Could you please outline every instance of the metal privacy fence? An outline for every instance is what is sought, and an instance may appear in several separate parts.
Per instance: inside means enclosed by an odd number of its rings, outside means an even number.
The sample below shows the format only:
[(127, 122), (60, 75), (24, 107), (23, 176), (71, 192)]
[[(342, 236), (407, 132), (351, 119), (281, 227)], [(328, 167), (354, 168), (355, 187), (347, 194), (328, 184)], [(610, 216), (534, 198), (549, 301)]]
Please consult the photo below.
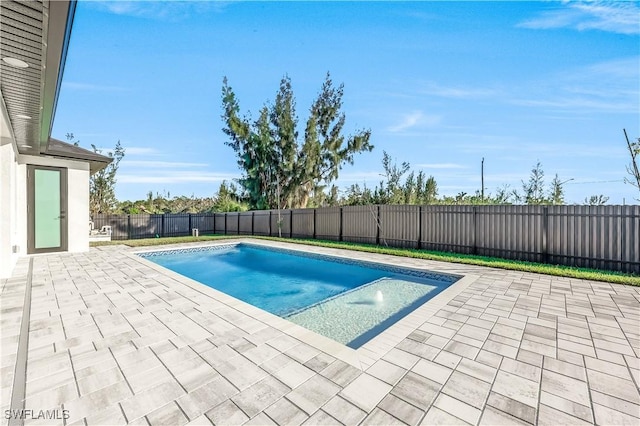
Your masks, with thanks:
[(192, 229), (197, 228), (200, 234), (255, 235), (321, 239), (473, 254), (547, 263), (640, 273), (640, 206), (446, 206), (373, 205), (309, 209), (277, 210), (207, 214), (121, 215), (97, 215), (94, 219), (95, 226), (111, 225), (113, 240), (190, 235)]

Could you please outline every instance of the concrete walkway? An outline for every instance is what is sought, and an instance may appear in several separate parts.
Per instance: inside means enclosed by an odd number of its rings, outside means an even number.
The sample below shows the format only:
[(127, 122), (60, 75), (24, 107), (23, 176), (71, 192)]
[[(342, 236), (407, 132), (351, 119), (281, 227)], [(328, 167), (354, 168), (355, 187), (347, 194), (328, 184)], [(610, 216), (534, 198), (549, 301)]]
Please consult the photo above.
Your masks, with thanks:
[[(429, 302), (363, 352), (344, 350), (269, 314), (170, 273), (164, 273), (123, 246), (106, 246), (81, 254), (53, 254), (20, 259), (11, 279), (1, 280), (1, 406), (5, 425), (10, 407), (35, 411), (23, 415), (25, 424), (135, 424), (168, 425), (197, 424), (345, 424), (542, 424), (640, 424), (640, 288), (511, 271), (352, 252), (347, 257), (472, 276)], [(19, 344), (26, 289), (31, 282), (31, 296), (28, 347)], [(344, 251), (311, 247), (311, 251), (330, 254)], [(26, 375), (15, 368), (26, 362)]]

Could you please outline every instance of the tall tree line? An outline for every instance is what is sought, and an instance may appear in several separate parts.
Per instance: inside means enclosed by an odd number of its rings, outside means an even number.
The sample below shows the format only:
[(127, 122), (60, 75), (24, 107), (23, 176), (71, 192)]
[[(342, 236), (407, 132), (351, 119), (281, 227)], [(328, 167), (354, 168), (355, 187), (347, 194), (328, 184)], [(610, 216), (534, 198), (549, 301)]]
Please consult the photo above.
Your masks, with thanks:
[(282, 78), (274, 102), (263, 106), (256, 120), (240, 115), (240, 104), (226, 77), (223, 81), (222, 94), (224, 133), (230, 138), (225, 143), (235, 151), (238, 164), (244, 175), (238, 181), (251, 209), (285, 208), (306, 208), (310, 199), (319, 197), (329, 185), (338, 178), (340, 170), (344, 164), (353, 164), (355, 154), (373, 150), (370, 140), (371, 132), (366, 128), (348, 136), (344, 136), (345, 114), (341, 111), (344, 88), (342, 84), (335, 87), (328, 72), (317, 97), (310, 107), (303, 136), (299, 137), (296, 104), (290, 78), (286, 75)]

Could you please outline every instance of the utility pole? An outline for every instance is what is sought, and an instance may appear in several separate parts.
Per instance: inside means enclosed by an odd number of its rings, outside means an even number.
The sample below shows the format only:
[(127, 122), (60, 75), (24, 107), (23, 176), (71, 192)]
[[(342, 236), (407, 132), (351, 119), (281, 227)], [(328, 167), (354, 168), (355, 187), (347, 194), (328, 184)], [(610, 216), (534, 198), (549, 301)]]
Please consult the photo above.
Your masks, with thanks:
[(484, 201), (484, 157), (482, 157), (481, 166), (481, 199), (483, 203)]

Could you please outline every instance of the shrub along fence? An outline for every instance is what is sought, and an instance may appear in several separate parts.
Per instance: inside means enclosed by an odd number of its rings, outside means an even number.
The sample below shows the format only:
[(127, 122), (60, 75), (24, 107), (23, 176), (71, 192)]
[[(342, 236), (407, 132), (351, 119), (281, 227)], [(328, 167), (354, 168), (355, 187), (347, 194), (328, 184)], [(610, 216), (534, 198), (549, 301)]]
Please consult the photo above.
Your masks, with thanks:
[(309, 209), (275, 210), (203, 214), (115, 215), (96, 215), (93, 219), (96, 227), (111, 225), (113, 240), (190, 235), (196, 227), (200, 234), (255, 235), (321, 239), (473, 254), (537, 262), (640, 273), (640, 206), (458, 206), (371, 205)]

